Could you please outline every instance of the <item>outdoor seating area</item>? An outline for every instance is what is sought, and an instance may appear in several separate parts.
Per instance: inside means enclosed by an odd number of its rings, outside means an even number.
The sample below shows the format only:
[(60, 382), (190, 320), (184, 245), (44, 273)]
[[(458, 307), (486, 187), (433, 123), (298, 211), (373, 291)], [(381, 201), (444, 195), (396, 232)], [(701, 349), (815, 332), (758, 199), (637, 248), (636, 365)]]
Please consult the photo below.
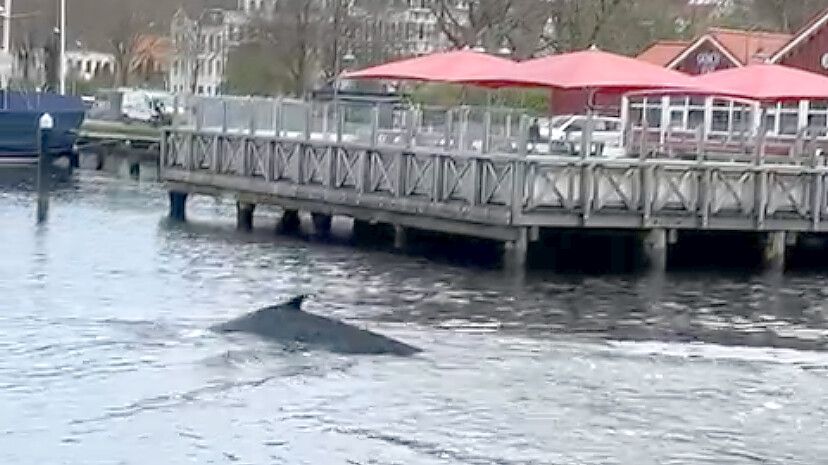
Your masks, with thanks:
[[(597, 110), (592, 104), (597, 94), (617, 95), (621, 101), (620, 115), (623, 128), (623, 157), (697, 158), (704, 156), (736, 161), (760, 157), (769, 161), (809, 158), (822, 147), (828, 128), (828, 77), (782, 65), (760, 64), (710, 73), (694, 77), (639, 60), (593, 49), (545, 57), (519, 63), (467, 50), (447, 52), (390, 63), (342, 75), (341, 79), (377, 79), (401, 81), (423, 81), (476, 86), (492, 89), (521, 87), (555, 90), (583, 90), (591, 97), (584, 111), (588, 121), (578, 133), (580, 141), (563, 140), (564, 144), (553, 144), (547, 135), (545, 144), (529, 144), (530, 151), (557, 153), (562, 145), (580, 153), (581, 146), (593, 146), (594, 123)], [(548, 126), (543, 132), (550, 135), (554, 129)], [(600, 148), (588, 154), (604, 153)]]

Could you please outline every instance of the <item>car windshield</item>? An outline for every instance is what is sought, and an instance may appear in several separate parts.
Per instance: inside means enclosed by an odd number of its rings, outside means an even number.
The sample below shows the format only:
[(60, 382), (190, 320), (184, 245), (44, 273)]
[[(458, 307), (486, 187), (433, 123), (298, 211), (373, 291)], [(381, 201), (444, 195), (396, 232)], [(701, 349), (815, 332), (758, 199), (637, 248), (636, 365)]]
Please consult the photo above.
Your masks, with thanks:
[(555, 116), (550, 119), (550, 126), (553, 128), (558, 129), (562, 127), (572, 119), (572, 115), (558, 115), (560, 116)]

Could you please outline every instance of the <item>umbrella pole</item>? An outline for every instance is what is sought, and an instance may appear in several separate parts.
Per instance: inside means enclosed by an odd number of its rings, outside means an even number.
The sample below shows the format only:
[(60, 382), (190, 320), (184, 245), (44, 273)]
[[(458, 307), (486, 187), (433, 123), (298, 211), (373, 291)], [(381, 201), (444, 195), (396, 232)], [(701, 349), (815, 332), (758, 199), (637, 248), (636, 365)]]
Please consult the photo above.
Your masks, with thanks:
[(767, 128), (765, 114), (766, 110), (764, 106), (760, 104), (758, 110), (759, 123), (756, 138), (756, 144), (754, 150), (754, 163), (758, 166), (764, 164), (765, 150), (765, 141)]
[(584, 127), (582, 131), (581, 152), (581, 158), (587, 158), (591, 156), (592, 148), (592, 133), (594, 125), (594, 101), (597, 90), (595, 89), (589, 89), (586, 112), (586, 119)]

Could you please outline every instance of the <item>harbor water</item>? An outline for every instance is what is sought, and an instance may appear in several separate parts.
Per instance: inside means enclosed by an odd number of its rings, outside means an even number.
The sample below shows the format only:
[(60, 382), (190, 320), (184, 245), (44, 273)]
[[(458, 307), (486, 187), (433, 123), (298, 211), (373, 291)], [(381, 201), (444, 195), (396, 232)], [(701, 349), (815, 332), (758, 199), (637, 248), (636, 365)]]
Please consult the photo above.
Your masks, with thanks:
[[(158, 184), (126, 182), (83, 172), (56, 187), (47, 223), (35, 225), (35, 191), (26, 176), (3, 175), (0, 191), (0, 455), (1, 464), (460, 464), (819, 464), (828, 456), (828, 274), (819, 270), (770, 276), (711, 271), (658, 276), (531, 273), (523, 280), (511, 279), (498, 269), (351, 245), (338, 240), (323, 242), (275, 235), (273, 211), (257, 211), (257, 229), (248, 235), (234, 231), (234, 206), (228, 199), (191, 198), (186, 226), (167, 222), (167, 194)], [(209, 327), (301, 293), (312, 294), (306, 309), (382, 333), (423, 349), (414, 357), (356, 356), (309, 350), (289, 350), (269, 340), (213, 334)]]

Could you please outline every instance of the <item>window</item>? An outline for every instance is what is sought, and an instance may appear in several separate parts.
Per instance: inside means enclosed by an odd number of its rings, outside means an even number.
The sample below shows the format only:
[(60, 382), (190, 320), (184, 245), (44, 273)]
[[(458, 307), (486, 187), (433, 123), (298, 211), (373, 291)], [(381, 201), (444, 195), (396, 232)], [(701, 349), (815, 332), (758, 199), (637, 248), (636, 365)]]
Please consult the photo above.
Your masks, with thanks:
[(575, 120), (569, 125), (565, 128), (566, 133), (567, 132), (582, 132), (584, 123), (585, 122), (581, 119), (576, 119), (578, 120)]
[(605, 120), (604, 122), (605, 130), (608, 131), (617, 131), (621, 130), (621, 125), (620, 121), (610, 120)]
[(646, 116), (646, 124), (648, 128), (659, 128), (661, 125), (661, 98), (651, 99), (644, 98), (639, 100), (630, 100), (630, 106), (629, 117), (632, 125), (640, 128), (644, 123), (644, 119)]

